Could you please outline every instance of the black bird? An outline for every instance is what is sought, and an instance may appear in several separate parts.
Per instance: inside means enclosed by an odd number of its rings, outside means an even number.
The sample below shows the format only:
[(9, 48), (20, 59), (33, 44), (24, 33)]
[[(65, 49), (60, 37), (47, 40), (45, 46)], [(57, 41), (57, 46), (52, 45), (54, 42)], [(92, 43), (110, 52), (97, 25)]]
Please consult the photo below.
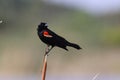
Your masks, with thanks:
[(37, 32), (39, 37), (42, 41), (48, 45), (48, 47), (51, 46), (51, 49), (50, 50), (54, 47), (56, 46), (64, 49), (68, 51), (69, 50), (65, 47), (68, 46), (73, 47), (77, 49), (81, 49), (82, 48), (78, 45), (67, 41), (67, 40), (60, 36), (55, 33), (49, 29), (48, 30), (47, 26), (48, 28), (47, 23), (42, 22), (38, 25)]

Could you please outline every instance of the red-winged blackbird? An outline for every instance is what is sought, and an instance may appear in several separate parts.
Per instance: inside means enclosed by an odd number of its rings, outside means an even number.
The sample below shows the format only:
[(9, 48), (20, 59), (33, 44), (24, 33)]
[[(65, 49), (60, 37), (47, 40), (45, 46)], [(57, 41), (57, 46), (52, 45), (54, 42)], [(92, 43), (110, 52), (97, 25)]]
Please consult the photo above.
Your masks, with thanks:
[(67, 50), (66, 46), (70, 46), (76, 48), (77, 49), (81, 49), (81, 47), (79, 47), (79, 45), (72, 43), (68, 42), (67, 40), (53, 32), (49, 29), (46, 27), (48, 27), (46, 23), (41, 22), (38, 26), (37, 31), (39, 32), (37, 32), (40, 39), (49, 46), (51, 46), (51, 49), (56, 46), (64, 49), (68, 51), (68, 48)]

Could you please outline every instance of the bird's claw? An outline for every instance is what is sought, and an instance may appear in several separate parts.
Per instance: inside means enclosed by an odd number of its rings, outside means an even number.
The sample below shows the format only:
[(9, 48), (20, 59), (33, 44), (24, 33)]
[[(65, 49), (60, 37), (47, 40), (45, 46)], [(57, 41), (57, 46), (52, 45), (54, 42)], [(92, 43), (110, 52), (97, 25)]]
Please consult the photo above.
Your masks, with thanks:
[(48, 44), (46, 48), (45, 55), (49, 56), (48, 55), (50, 54), (48, 54), (52, 49), (53, 47), (51, 45), (51, 48)]

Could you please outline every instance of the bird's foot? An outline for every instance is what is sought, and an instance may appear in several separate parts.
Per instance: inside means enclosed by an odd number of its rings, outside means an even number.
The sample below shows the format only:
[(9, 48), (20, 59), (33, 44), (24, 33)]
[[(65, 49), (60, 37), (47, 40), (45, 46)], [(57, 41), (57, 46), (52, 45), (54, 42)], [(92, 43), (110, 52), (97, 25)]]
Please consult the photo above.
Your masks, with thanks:
[(52, 49), (54, 47), (47, 45), (45, 52), (45, 55), (49, 56), (48, 55), (50, 54), (48, 54)]

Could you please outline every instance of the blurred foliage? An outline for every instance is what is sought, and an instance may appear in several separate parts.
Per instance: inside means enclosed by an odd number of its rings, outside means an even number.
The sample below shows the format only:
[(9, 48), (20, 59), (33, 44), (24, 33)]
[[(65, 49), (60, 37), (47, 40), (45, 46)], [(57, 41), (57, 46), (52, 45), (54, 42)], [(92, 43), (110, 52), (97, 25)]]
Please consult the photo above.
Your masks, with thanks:
[(116, 27), (114, 27), (116, 26), (105, 29), (104, 30), (102, 33), (102, 37), (101, 38), (104, 44), (107, 45), (115, 45), (120, 46), (120, 26)]
[[(110, 46), (115, 46), (120, 47), (120, 20), (119, 13), (110, 15), (98, 16), (92, 16), (88, 14), (81, 10), (82, 11), (75, 10), (61, 6), (49, 4), (44, 2), (40, 0), (0, 0), (0, 20), (4, 21), (0, 25), (0, 60), (1, 64), (0, 69), (5, 70), (9, 69), (10, 66), (10, 68), (16, 69), (13, 67), (17, 66), (18, 68), (17, 70), (21, 71), (20, 67), (24, 67), (26, 71), (30, 72), (39, 70), (39, 64), (42, 63), (42, 57), (44, 53), (44, 51), (45, 45), (38, 39), (36, 28), (37, 30), (37, 25), (41, 22), (47, 22), (50, 27), (48, 27), (60, 35), (66, 37), (69, 41), (74, 42), (80, 45), (83, 49), (87, 50), (88, 49), (104, 46), (104, 48)], [(57, 57), (56, 59), (59, 59), (62, 64), (63, 60), (71, 59), (74, 57), (78, 57), (74, 55), (70, 56), (71, 55), (65, 55), (56, 54), (57, 56), (59, 55), (60, 58)], [(53, 50), (53, 54), (56, 52), (59, 53), (67, 53), (69, 52), (62, 52), (61, 49), (57, 48)], [(78, 53), (74, 51), (72, 51), (72, 48), (69, 49), (71, 49), (69, 53)], [(51, 56), (56, 57), (55, 54)], [(52, 64), (58, 64), (59, 65), (57, 62)], [(65, 57), (68, 56), (67, 58)], [(10, 63), (12, 64), (7, 64)], [(28, 67), (29, 64), (29, 69)], [(8, 66), (8, 67), (4, 67), (7, 66)]]
[[(57, 29), (62, 28), (62, 30), (66, 29), (71, 32), (72, 32), (76, 31), (76, 35), (77, 34), (81, 35), (79, 37), (83, 36), (82, 37), (83, 40), (87, 40), (87, 42), (93, 44), (91, 45), (95, 45), (102, 42), (105, 43), (113, 45), (119, 44), (120, 42), (118, 38), (120, 37), (118, 35), (117, 37), (113, 30), (113, 35), (105, 38), (106, 42), (99, 40), (105, 40), (99, 38), (104, 38), (106, 34), (112, 31), (110, 30), (112, 29), (108, 29), (112, 26), (110, 25), (113, 24), (113, 29), (117, 24), (119, 27), (119, 17), (116, 18), (118, 19), (115, 19), (116, 15), (112, 16), (110, 14), (108, 18), (108, 16), (97, 17), (89, 15), (82, 11), (78, 11), (67, 8), (61, 7), (62, 6), (57, 6), (42, 2), (43, 1), (35, 0), (36, 1), (30, 0), (23, 1), (25, 0), (10, 0), (12, 1), (1, 0), (0, 3), (0, 19), (4, 21), (2, 22), (4, 23), (0, 24), (0, 32), (2, 32), (1, 36), (7, 34), (16, 38), (17, 37), (23, 36), (26, 37), (30, 34), (29, 31), (36, 28), (39, 23), (39, 22), (44, 21), (49, 23), (47, 24), (58, 26), (60, 25), (62, 27), (56, 27), (59, 28)], [(120, 30), (116, 30), (118, 31), (114, 31), (119, 34)], [(103, 33), (105, 27), (106, 29), (105, 33), (104, 31)], [(114, 39), (109, 39), (109, 37), (113, 38)], [(90, 42), (95, 42), (94, 44)], [(103, 35), (104, 37), (100, 37)], [(117, 16), (119, 16), (118, 13)], [(110, 43), (111, 41), (112, 43), (112, 44)], [(101, 33), (102, 35), (100, 35)], [(74, 31), (73, 30), (74, 28)], [(115, 37), (112, 37), (113, 36)]]

